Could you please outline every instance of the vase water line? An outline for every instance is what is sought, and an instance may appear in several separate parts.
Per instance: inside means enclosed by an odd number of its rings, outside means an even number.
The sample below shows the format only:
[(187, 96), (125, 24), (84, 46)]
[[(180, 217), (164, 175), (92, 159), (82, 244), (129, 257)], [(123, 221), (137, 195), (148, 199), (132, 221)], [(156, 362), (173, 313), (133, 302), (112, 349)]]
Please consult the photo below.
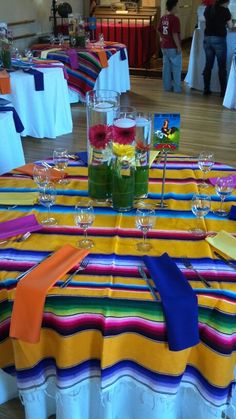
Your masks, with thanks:
[(88, 166), (88, 194), (92, 199), (102, 201), (109, 199), (111, 195), (111, 175), (112, 153), (112, 148), (111, 144), (112, 138), (112, 130), (113, 120), (116, 115), (119, 108), (120, 100), (120, 94), (114, 91), (102, 90), (88, 92), (86, 96), (87, 112), (87, 122)]

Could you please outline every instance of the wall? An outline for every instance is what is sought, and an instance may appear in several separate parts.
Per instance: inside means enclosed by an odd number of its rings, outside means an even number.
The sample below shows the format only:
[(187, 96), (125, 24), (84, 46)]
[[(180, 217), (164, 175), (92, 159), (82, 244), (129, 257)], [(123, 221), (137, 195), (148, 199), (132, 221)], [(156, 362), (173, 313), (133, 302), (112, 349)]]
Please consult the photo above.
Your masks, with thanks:
[[(34, 31), (38, 35), (44, 34), (50, 32), (52, 27), (49, 21), (49, 17), (51, 8), (52, 0), (0, 0), (0, 5), (1, 9), (0, 20), (4, 22), (11, 22), (27, 20), (36, 20), (36, 22), (31, 24), (12, 26), (13, 34), (16, 36), (28, 33), (33, 33)], [(84, 14), (84, 3), (86, 4), (89, 0), (68, 0), (68, 2), (72, 7), (74, 13)], [(15, 41), (15, 45), (19, 48), (23, 48), (27, 46), (33, 42), (37, 37), (35, 38), (29, 38), (22, 40)], [(58, 4), (63, 2), (63, 0), (58, 0)]]

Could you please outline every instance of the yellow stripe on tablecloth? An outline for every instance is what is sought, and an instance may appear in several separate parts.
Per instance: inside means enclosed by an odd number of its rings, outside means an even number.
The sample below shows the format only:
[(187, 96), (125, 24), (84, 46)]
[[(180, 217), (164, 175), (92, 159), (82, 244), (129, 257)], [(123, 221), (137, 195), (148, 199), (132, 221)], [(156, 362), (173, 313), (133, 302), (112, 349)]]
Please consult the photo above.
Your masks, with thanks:
[[(167, 344), (159, 343), (136, 334), (128, 333), (103, 339), (101, 333), (97, 331), (84, 331), (72, 336), (63, 339), (63, 351), (60, 350), (61, 340), (63, 338), (51, 330), (47, 329), (42, 329), (41, 334), (40, 343), (32, 345), (18, 340), (13, 341), (15, 356), (16, 369), (30, 368), (34, 366), (41, 360), (42, 348), (44, 348), (44, 358), (53, 357), (58, 367), (63, 369), (72, 367), (90, 359), (100, 359), (102, 368), (104, 369), (124, 360), (129, 360), (133, 361), (147, 369), (162, 374), (179, 375), (183, 373), (187, 364), (191, 365), (199, 369), (207, 371), (207, 378), (209, 382), (216, 386), (222, 387), (227, 386), (234, 377), (233, 373), (236, 360), (236, 354), (229, 357), (217, 354), (201, 343), (192, 348), (177, 352), (172, 352), (168, 350)], [(10, 357), (5, 355), (2, 366), (10, 361)], [(217, 368), (211, 368), (211, 365), (217, 365)], [(74, 349), (79, 347), (79, 351)]]

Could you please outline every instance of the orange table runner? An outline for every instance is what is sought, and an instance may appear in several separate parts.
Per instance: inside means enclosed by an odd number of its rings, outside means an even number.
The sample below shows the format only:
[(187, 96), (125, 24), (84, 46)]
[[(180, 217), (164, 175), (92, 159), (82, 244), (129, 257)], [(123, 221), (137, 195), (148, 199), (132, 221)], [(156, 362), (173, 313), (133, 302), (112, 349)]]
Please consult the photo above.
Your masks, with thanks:
[(0, 93), (3, 94), (7, 94), (11, 93), (10, 79), (9, 75), (6, 70), (2, 70), (4, 71), (0, 71)]

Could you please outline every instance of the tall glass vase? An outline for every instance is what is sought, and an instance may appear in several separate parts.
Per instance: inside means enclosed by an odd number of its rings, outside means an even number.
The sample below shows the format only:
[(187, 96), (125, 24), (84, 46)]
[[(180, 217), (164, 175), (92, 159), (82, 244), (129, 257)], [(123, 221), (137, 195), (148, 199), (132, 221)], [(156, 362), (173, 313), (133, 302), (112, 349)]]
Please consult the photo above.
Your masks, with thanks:
[(88, 92), (86, 96), (87, 114), (87, 122), (88, 166), (88, 193), (91, 198), (100, 201), (108, 200), (111, 196), (111, 176), (112, 154), (113, 121), (118, 111), (120, 104), (120, 94), (114, 91), (102, 90)]
[(134, 108), (120, 108), (119, 115), (115, 118), (113, 128), (113, 153), (112, 176), (112, 205), (115, 210), (120, 212), (129, 211), (133, 208), (135, 181), (135, 134), (136, 120), (135, 122), (136, 114)]
[(135, 157), (135, 164), (136, 168), (135, 173), (135, 198), (138, 199), (142, 198), (146, 198), (148, 194), (149, 166), (149, 154), (151, 143), (151, 115), (142, 112), (138, 112), (136, 118), (136, 134)]

